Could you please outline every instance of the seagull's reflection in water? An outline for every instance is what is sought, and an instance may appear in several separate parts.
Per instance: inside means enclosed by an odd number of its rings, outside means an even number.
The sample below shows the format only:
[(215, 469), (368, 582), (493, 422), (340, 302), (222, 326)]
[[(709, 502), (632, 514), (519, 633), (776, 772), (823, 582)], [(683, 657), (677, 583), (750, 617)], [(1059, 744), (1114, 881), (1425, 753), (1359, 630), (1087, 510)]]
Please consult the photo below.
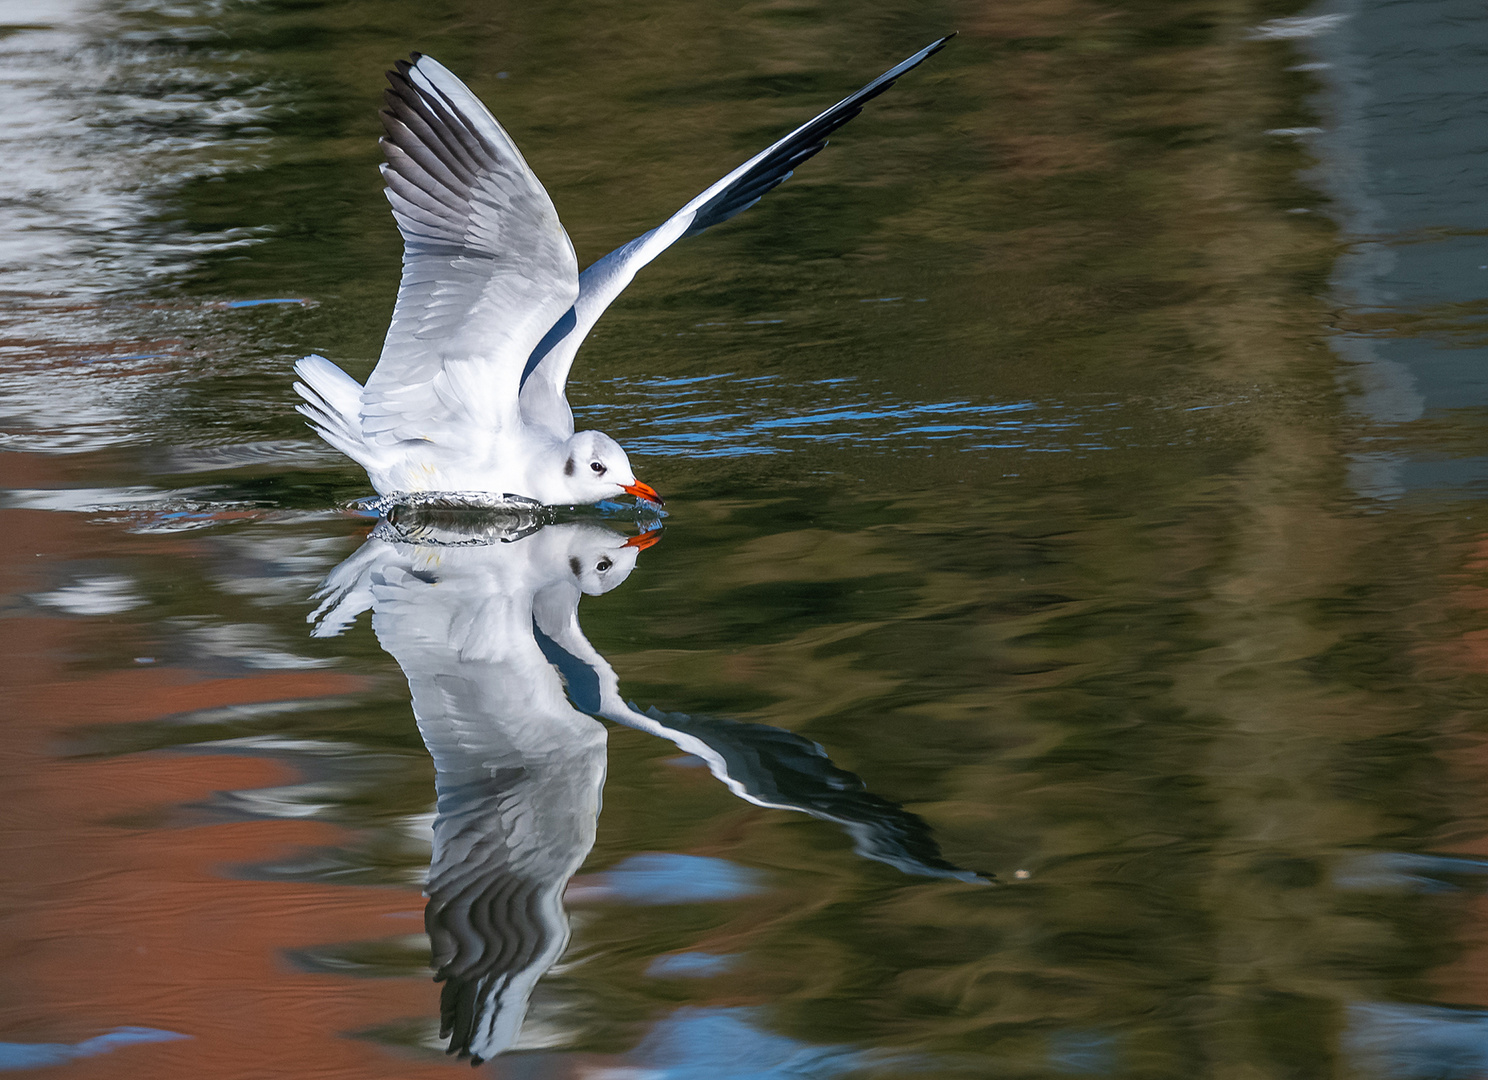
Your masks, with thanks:
[(449, 1039), (449, 1052), (484, 1061), (514, 1046), (536, 981), (560, 958), (569, 938), (562, 894), (594, 843), (606, 767), (606, 730), (596, 716), (662, 736), (700, 759), (734, 794), (758, 805), (796, 810), (837, 823), (851, 835), (857, 853), (912, 874), (971, 881), (984, 880), (943, 860), (926, 824), (911, 813), (866, 791), (860, 778), (835, 766), (816, 743), (773, 726), (638, 709), (619, 696), (617, 674), (581, 633), (576, 611), (583, 594), (600, 595), (623, 584), (658, 533), (628, 537), (599, 522), (545, 524), (526, 513), (420, 510), (383, 519), (360, 549), (333, 570), (321, 587), (314, 634), (334, 637), (370, 608), (375, 635), (408, 677), (417, 725), (436, 766), (437, 805), (425, 919), (441, 994), (441, 1037)]

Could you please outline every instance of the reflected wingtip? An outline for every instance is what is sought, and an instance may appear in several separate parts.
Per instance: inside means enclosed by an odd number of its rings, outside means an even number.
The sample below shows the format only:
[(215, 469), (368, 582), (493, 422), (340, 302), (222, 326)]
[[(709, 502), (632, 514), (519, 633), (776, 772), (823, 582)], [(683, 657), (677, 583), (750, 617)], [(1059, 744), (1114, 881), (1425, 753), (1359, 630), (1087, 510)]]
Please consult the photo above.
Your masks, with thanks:
[(959, 31), (952, 31), (933, 42), (923, 50), (919, 57), (920, 62), (934, 55), (946, 47), (950, 40), (958, 36)]

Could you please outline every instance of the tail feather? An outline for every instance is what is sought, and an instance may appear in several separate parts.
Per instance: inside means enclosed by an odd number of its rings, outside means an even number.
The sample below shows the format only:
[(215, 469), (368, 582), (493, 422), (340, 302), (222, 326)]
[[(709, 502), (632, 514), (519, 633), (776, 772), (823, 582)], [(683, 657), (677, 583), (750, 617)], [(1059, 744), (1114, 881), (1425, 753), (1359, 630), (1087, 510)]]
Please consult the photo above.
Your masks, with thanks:
[(359, 463), (365, 465), (367, 446), (359, 439), (355, 439), (347, 435), (336, 420), (326, 416), (321, 410), (307, 404), (296, 405), (296, 410), (308, 419), (310, 427), (326, 442)]
[(363, 387), (353, 378), (329, 360), (313, 353), (296, 362), (294, 372), (336, 411), (348, 417), (356, 417), (359, 413)]
[(360, 411), (362, 387), (350, 376), (324, 357), (312, 355), (297, 361), (294, 371), (304, 381), (294, 383), (294, 389), (304, 401), (295, 409), (308, 419), (312, 428), (329, 444), (366, 467), (369, 449), (361, 434)]

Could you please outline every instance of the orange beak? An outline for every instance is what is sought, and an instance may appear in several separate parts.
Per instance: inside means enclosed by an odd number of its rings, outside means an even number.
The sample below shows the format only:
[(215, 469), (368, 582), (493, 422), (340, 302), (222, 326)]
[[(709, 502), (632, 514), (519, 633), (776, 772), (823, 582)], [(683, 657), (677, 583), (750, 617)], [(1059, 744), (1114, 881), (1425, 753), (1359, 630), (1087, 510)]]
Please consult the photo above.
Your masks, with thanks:
[(644, 483), (637, 481), (636, 483), (623, 487), (624, 492), (659, 506), (665, 506), (664, 502), (655, 489)]
[(641, 533), (626, 540), (622, 546), (635, 548), (639, 551), (645, 550), (659, 542), (663, 530), (659, 528)]

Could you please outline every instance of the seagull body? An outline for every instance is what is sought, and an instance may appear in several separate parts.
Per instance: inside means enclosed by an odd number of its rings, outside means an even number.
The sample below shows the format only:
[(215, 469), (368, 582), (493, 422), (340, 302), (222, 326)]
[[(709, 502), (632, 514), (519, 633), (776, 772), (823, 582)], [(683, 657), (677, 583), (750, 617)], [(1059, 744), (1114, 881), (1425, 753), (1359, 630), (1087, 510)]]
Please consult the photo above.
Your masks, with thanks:
[(826, 145), (826, 138), (902, 76), (945, 45), (942, 37), (736, 168), (664, 222), (578, 272), (576, 255), (550, 198), (504, 129), (462, 81), (432, 58), (417, 54), (388, 73), (383, 145), (386, 194), (405, 245), (400, 290), (380, 359), (364, 387), (326, 358), (311, 355), (296, 363), (298, 410), (325, 440), (363, 466), (379, 495), (436, 492), (514, 496), (550, 505), (584, 505), (626, 494), (659, 503), (655, 489), (636, 480), (624, 450), (603, 432), (575, 431), (565, 386), (577, 350), (593, 325), (639, 270), (676, 241), (727, 220), (750, 206)]

